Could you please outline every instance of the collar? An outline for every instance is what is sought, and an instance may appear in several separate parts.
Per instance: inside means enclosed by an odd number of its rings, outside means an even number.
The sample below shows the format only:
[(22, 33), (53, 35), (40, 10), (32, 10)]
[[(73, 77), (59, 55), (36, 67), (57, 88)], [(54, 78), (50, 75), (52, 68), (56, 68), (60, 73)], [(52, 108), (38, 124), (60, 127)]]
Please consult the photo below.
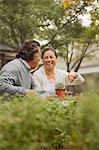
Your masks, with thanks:
[(31, 70), (31, 68), (29, 64), (28, 65), (27, 61), (24, 60), (20, 58), (18, 59), (22, 62), (23, 62), (24, 65), (30, 70)]

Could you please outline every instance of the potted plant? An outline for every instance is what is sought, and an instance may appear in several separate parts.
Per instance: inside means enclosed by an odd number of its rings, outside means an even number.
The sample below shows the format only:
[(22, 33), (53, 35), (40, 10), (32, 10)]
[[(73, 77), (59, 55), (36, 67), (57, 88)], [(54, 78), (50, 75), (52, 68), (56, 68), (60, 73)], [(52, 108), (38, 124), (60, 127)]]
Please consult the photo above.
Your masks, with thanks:
[(57, 82), (55, 85), (55, 91), (56, 95), (62, 98), (64, 98), (65, 94), (65, 87), (64, 83), (60, 82)]

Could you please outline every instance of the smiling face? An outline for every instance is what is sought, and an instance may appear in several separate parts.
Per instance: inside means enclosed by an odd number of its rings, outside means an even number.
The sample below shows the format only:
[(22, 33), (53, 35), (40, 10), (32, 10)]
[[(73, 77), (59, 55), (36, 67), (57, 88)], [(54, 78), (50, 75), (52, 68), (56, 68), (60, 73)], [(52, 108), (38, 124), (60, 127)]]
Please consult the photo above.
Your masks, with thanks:
[(50, 69), (54, 69), (54, 68), (56, 64), (57, 59), (54, 52), (51, 50), (49, 50), (45, 52), (43, 56), (43, 62), (45, 69), (49, 70)]

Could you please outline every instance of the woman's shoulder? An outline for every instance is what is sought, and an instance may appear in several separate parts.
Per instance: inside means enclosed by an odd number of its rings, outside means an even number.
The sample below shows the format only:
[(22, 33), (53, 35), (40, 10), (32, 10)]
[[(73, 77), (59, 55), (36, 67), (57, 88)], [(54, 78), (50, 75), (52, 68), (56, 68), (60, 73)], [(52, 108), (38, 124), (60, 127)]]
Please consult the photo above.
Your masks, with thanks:
[(44, 67), (42, 66), (36, 70), (33, 74), (34, 75), (42, 75), (40, 74), (44, 72)]
[(57, 69), (56, 67), (56, 71), (59, 75), (60, 74), (68, 75), (68, 72), (64, 70), (60, 69)]

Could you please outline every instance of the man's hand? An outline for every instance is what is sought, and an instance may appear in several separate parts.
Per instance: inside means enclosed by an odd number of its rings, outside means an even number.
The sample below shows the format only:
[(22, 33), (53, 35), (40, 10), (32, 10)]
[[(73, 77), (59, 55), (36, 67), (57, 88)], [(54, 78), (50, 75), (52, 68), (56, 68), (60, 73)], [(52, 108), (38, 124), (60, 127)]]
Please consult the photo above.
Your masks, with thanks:
[(74, 80), (77, 78), (77, 73), (75, 72), (70, 72), (68, 76), (69, 81), (73, 81)]
[(37, 92), (33, 90), (30, 90), (26, 89), (25, 92), (26, 94), (24, 95), (29, 96), (33, 96), (37, 94)]

